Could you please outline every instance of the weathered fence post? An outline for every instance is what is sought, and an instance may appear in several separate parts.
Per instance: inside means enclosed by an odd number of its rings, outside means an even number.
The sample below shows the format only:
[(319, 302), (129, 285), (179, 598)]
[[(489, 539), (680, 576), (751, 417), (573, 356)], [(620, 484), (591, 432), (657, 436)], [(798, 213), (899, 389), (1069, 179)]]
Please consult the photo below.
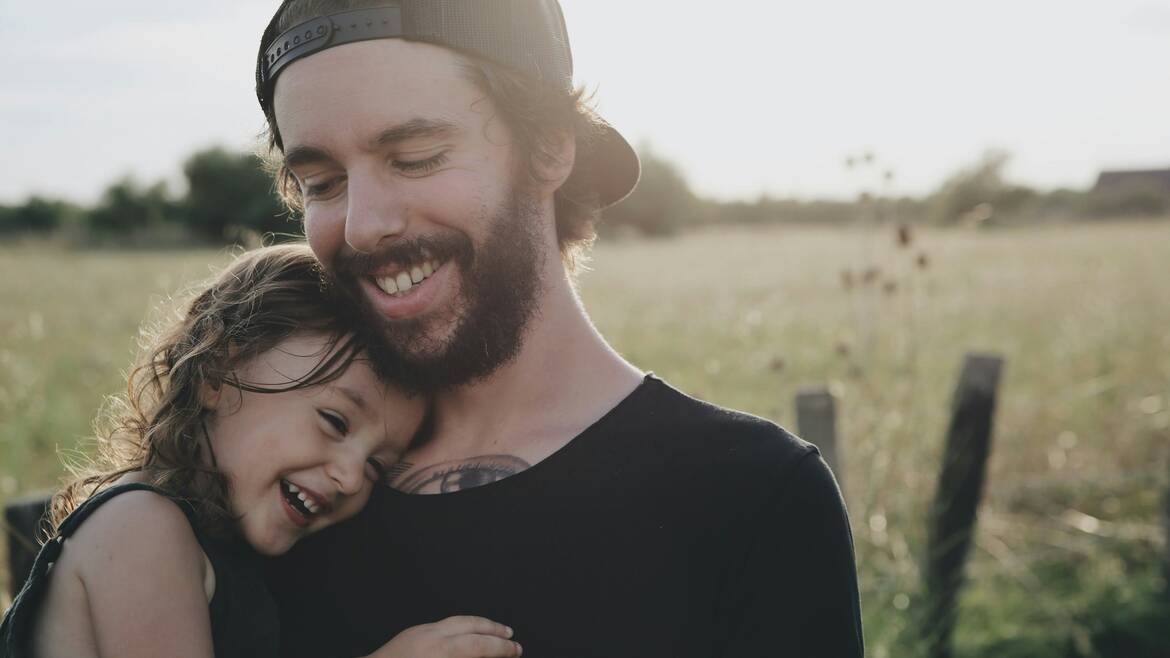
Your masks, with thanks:
[(952, 403), (952, 413), (934, 501), (930, 511), (924, 576), (925, 596), (921, 629), (930, 658), (950, 658), (951, 640), (955, 622), (957, 596), (962, 583), (964, 563), (974, 534), (977, 508), (981, 496), (987, 461), (991, 447), (992, 423), (1003, 360), (996, 355), (968, 354), (965, 358)]
[(831, 394), (825, 387), (801, 389), (796, 396), (797, 423), (799, 436), (816, 445), (835, 476), (840, 487), (844, 490), (842, 463), (837, 441), (834, 400)]
[(50, 494), (43, 493), (31, 494), (8, 502), (5, 506), (4, 515), (7, 536), (9, 585), (10, 595), (13, 599), (21, 588), (31, 569), (34, 560), (39, 549), (38, 532), (49, 506)]
[(1169, 604), (1170, 602), (1170, 487), (1168, 487), (1166, 493), (1163, 514), (1163, 524), (1165, 536), (1165, 543), (1163, 557), (1164, 589), (1164, 597)]

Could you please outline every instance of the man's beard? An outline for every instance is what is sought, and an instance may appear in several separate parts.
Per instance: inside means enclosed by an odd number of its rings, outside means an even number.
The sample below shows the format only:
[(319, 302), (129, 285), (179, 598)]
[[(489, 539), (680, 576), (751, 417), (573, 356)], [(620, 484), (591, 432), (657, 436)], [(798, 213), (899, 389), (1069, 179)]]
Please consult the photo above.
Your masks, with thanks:
[[(347, 306), (357, 314), (356, 321), (370, 357), (380, 376), (411, 392), (434, 392), (481, 380), (519, 355), (527, 324), (536, 311), (543, 262), (537, 205), (512, 189), (507, 202), (493, 213), (487, 208), (471, 223), (484, 226), (485, 241), (477, 249), (466, 234), (455, 231), (394, 242), (382, 251), (366, 254), (345, 254), (338, 257), (331, 273)], [(449, 307), (427, 317), (389, 320), (379, 314), (361, 291), (357, 281), (389, 263), (421, 263), (430, 258), (459, 268), (458, 294)], [(432, 334), (441, 332), (446, 339)]]

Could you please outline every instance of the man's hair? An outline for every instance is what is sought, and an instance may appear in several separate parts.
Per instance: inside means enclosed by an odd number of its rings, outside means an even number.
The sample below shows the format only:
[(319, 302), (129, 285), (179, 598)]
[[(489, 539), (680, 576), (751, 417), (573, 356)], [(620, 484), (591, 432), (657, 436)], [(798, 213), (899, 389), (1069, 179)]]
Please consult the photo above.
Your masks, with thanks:
[[(469, 80), (484, 93), (513, 135), (521, 160), (523, 172), (529, 182), (539, 182), (542, 167), (556, 161), (560, 140), (569, 134), (575, 139), (577, 163), (584, 161), (599, 131), (600, 121), (583, 89), (566, 90), (557, 88), (505, 67), (465, 53), (459, 53)], [(599, 216), (599, 203), (596, 191), (592, 189), (579, 167), (575, 167), (567, 180), (554, 195), (557, 239), (563, 262), (572, 272), (596, 237), (595, 224)], [(315, 17), (345, 10), (383, 6), (396, 6), (395, 2), (384, 0), (294, 0), (285, 5), (278, 22), (278, 33)], [(278, 141), (274, 110), (268, 117), (266, 162), (274, 175), (278, 194), (290, 211), (298, 214), (304, 211), (300, 187), (291, 172), (284, 165)]]

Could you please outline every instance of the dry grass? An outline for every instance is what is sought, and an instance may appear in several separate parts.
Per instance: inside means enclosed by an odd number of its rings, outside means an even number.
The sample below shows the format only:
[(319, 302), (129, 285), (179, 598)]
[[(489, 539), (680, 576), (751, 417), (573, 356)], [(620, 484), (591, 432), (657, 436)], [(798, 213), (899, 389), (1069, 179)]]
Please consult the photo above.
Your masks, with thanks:
[[(964, 353), (975, 350), (1000, 353), (1006, 359), (991, 468), (958, 643), (971, 655), (1013, 633), (1069, 634), (1085, 605), (1074, 594), (1095, 582), (1148, 573), (1146, 558), (1161, 549), (1156, 513), (1167, 484), (1167, 453), (1170, 446), (1170, 223), (1074, 225), (991, 232), (917, 232), (901, 245), (893, 228), (871, 231), (779, 228), (708, 231), (655, 242), (633, 241), (602, 244), (581, 283), (582, 295), (600, 329), (626, 357), (696, 395), (794, 426), (793, 397), (801, 386), (827, 385), (838, 399), (846, 491), (858, 547), (869, 646), (874, 656), (902, 655), (900, 634), (915, 600), (922, 511), (933, 489), (951, 390)], [(104, 394), (115, 392), (132, 355), (134, 329), (163, 296), (208, 273), (208, 264), (225, 261), (225, 252), (73, 253), (44, 247), (0, 248), (0, 498), (52, 485), (60, 472), (57, 450), (73, 448)], [(995, 614), (1014, 602), (1027, 603), (1028, 614)]]

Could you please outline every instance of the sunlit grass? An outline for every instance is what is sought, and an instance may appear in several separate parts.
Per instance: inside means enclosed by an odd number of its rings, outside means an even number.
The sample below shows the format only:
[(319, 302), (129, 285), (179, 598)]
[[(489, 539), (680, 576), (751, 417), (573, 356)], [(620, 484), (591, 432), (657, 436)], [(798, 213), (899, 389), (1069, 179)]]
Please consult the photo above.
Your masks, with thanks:
[[(1019, 231), (915, 233), (909, 246), (898, 246), (893, 228), (849, 231), (778, 228), (707, 231), (664, 240), (605, 243), (596, 248), (591, 271), (581, 277), (582, 297), (600, 329), (628, 359), (692, 394), (795, 427), (794, 395), (803, 386), (827, 386), (837, 398), (844, 484), (857, 544), (868, 646), (873, 657), (910, 655), (903, 631), (916, 602), (924, 513), (934, 486), (951, 393), (964, 353), (974, 350), (999, 353), (1006, 359), (987, 488), (956, 640), (963, 656), (1002, 652), (1004, 643), (1060, 649), (1054, 640), (1072, 635), (1103, 595), (1119, 599), (1158, 587), (1157, 556), (1165, 550), (1157, 516), (1166, 487), (1170, 428), (1170, 223), (1053, 226)], [(56, 451), (74, 447), (104, 395), (117, 392), (133, 353), (136, 327), (167, 296), (226, 260), (226, 252), (82, 253), (27, 246), (0, 250), (0, 499), (53, 485), (61, 472)]]
[[(594, 272), (584, 279), (584, 298), (600, 328), (638, 365), (653, 369), (686, 391), (793, 426), (795, 393), (802, 386), (827, 385), (838, 399), (844, 485), (857, 541), (868, 642), (873, 656), (908, 655), (899, 638), (917, 594), (924, 511), (933, 491), (954, 381), (966, 351), (996, 352), (1005, 358), (987, 492), (963, 604), (996, 623), (960, 625), (956, 642), (967, 655), (982, 655), (1017, 632), (1047, 643), (1079, 623), (1092, 592), (1067, 597), (1062, 585), (1088, 590), (1127, 577), (1157, 578), (1156, 562), (1161, 546), (1158, 509), (1166, 489), (1170, 418), (1170, 225), (1078, 225), (1002, 232), (926, 232), (899, 248), (893, 229), (850, 233), (785, 229), (715, 232), (655, 244), (629, 243), (598, 250)], [(1070, 565), (1064, 583), (1051, 582), (1059, 572), (1032, 573), (1047, 562)], [(1145, 557), (1118, 572), (1118, 549)], [(1099, 520), (1094, 533), (1076, 527), (1088, 517)]]

